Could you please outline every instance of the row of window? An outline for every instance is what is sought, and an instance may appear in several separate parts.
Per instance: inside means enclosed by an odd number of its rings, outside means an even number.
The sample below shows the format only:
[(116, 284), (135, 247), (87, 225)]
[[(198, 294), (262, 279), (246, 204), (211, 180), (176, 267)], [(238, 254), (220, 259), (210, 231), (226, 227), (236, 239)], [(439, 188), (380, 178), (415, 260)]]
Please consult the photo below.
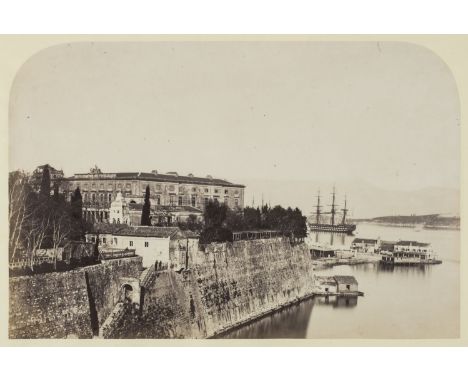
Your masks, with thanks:
[[(103, 239), (99, 239), (99, 244), (106, 244), (106, 238), (104, 237), (101, 238)], [(114, 236), (113, 241), (114, 245), (118, 245), (118, 238), (115, 238)], [(134, 245), (134, 243), (131, 239), (129, 242), (129, 247), (133, 247)], [(144, 242), (144, 247), (148, 248), (149, 246), (149, 242), (147, 241)], [(96, 243), (96, 237), (93, 236), (91, 239), (92, 243)]]
[[(83, 191), (93, 190), (100, 190), (104, 191), (106, 186), (104, 183), (100, 183), (97, 189), (97, 184), (93, 183), (90, 189), (88, 183), (81, 185)], [(119, 192), (124, 190), (123, 186), (125, 186), (125, 190), (131, 192), (131, 183), (121, 184), (123, 183), (117, 183), (116, 188)], [(162, 184), (153, 184), (152, 189), (158, 191), (162, 190)], [(107, 191), (114, 191), (114, 183), (107, 183)], [(166, 187), (170, 191), (175, 191), (175, 185), (170, 185)], [(215, 194), (220, 194), (222, 189), (215, 188), (214, 191)], [(185, 192), (185, 187), (180, 185), (179, 190), (181, 192)], [(204, 188), (204, 193), (210, 193), (209, 188)], [(227, 195), (229, 194), (229, 189), (224, 189), (224, 194)], [(146, 185), (142, 185), (142, 192), (145, 192), (146, 188)], [(192, 186), (192, 192), (197, 192), (197, 188)], [(234, 192), (236, 196), (239, 194), (239, 190), (235, 190)], [(71, 188), (75, 188), (73, 184)], [(77, 186), (80, 186), (78, 183)]]

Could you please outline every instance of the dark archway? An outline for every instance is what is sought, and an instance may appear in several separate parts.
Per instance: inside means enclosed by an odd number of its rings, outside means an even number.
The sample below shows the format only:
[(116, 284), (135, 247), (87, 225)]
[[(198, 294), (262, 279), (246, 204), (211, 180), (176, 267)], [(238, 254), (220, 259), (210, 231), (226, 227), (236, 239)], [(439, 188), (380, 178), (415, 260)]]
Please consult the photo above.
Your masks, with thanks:
[(122, 302), (127, 303), (133, 303), (133, 289), (131, 285), (127, 284), (123, 284), (121, 288), (121, 298)]

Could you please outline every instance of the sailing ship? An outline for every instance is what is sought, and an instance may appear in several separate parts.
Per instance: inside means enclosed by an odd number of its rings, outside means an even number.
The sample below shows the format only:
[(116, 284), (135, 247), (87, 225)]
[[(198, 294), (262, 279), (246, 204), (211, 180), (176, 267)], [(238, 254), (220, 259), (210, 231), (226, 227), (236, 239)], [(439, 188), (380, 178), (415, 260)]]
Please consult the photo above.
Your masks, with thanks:
[[(357, 225), (351, 224), (347, 224), (346, 219), (348, 213), (346, 195), (344, 201), (344, 208), (340, 210), (343, 212), (340, 223), (336, 224), (335, 219), (337, 212), (335, 201), (336, 196), (335, 187), (333, 187), (331, 208), (330, 212), (322, 212), (320, 202), (320, 191), (318, 192), (316, 210), (315, 215), (315, 219), (311, 222), (309, 222), (309, 228), (311, 231), (334, 232), (340, 233), (351, 234), (355, 231)], [(330, 218), (328, 222), (324, 222), (324, 215), (330, 215)]]

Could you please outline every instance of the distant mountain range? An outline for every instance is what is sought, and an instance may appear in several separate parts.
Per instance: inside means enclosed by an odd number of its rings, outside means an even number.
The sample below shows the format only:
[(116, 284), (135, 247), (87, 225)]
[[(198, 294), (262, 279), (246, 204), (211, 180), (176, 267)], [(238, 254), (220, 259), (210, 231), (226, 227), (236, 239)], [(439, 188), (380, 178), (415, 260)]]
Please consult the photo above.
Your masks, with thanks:
[[(459, 190), (450, 188), (433, 187), (410, 191), (391, 190), (377, 187), (364, 181), (348, 181), (336, 183), (338, 209), (343, 208), (344, 194), (346, 193), (351, 216), (356, 219), (361, 218), (369, 219), (380, 216), (413, 215), (421, 215), (438, 214), (446, 216), (459, 216)], [(262, 200), (273, 205), (280, 204), (284, 206), (299, 207), (306, 216), (314, 212), (317, 199), (316, 195), (320, 187), (322, 210), (327, 211), (331, 202), (331, 192), (334, 184), (330, 182), (308, 181), (301, 181), (295, 180), (289, 181), (275, 180), (245, 179), (240, 181), (246, 185), (245, 196), (245, 205), (260, 205)]]

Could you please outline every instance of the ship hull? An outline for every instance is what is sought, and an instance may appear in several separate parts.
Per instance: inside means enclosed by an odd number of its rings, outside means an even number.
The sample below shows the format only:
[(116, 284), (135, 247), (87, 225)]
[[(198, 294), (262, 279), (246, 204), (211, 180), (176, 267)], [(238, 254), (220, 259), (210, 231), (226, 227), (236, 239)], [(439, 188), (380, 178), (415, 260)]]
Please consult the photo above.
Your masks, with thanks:
[(311, 231), (326, 232), (331, 232), (342, 233), (351, 234), (355, 231), (356, 227), (356, 225), (350, 224), (341, 224), (337, 225), (325, 224), (310, 224), (309, 227)]

